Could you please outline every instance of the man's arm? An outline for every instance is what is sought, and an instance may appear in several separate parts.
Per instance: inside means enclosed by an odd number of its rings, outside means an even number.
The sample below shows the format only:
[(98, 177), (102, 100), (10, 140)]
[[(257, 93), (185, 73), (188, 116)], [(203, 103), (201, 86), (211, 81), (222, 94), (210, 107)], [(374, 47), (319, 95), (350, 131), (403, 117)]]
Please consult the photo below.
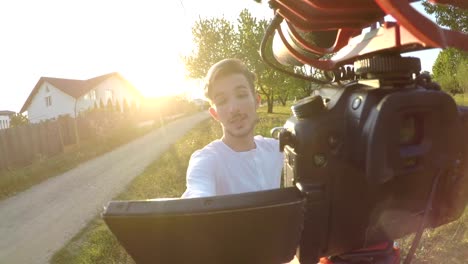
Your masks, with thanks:
[(187, 188), (181, 198), (190, 198), (212, 196), (216, 196), (216, 179), (215, 175), (216, 167), (216, 161), (214, 156), (201, 151), (197, 151), (192, 154), (187, 171), (186, 180), (186, 184)]

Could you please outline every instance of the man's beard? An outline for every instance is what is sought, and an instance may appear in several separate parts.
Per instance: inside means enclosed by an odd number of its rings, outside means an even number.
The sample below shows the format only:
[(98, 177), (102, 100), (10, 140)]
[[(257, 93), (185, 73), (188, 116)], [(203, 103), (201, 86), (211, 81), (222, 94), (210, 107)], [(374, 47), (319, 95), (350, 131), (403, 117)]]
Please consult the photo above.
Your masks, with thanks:
[(230, 129), (224, 128), (225, 133), (232, 137), (236, 138), (240, 138), (245, 137), (252, 133), (253, 135), (253, 132), (257, 123), (259, 122), (259, 118), (258, 115), (255, 115), (255, 117), (252, 121), (251, 123), (247, 124), (248, 129), (247, 129), (244, 131), (234, 132), (236, 131), (231, 131)]

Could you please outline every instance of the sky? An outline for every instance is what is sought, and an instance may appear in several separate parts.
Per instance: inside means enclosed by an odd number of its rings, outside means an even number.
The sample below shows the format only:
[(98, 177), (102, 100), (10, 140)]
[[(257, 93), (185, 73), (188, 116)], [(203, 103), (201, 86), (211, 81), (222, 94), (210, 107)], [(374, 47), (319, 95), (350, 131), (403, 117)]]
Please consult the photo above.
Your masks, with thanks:
[[(203, 18), (224, 16), (228, 20), (235, 21), (242, 9), (246, 8), (256, 17), (269, 19), (274, 15), (265, 3), (259, 4), (251, 0), (183, 0), (162, 1), (142, 0), (17, 0), (0, 2), (0, 74), (2, 84), (0, 88), (0, 110), (19, 111), (40, 77), (51, 77), (83, 80), (113, 72), (119, 72), (146, 96), (158, 96), (200, 90), (199, 83), (185, 79), (186, 73), (181, 57), (190, 54), (193, 48), (191, 33), (191, 29), (196, 20)], [(430, 70), (439, 50), (434, 49), (412, 55), (421, 57), (423, 70)]]

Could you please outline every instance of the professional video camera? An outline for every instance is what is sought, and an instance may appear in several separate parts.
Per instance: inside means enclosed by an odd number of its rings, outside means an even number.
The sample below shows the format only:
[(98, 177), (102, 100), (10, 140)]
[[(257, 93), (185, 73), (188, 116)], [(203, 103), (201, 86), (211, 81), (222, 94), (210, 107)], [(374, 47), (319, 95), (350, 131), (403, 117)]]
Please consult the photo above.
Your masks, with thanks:
[[(442, 29), (414, 10), (407, 1), (391, 0), (330, 1), (316, 0), (273, 0), (269, 3), (276, 13), (262, 44), (262, 56), (265, 62), (283, 72), (323, 84), (326, 80), (289, 72), (279, 65), (306, 65), (323, 70), (329, 82), (292, 107), (293, 116), (286, 123), (284, 128), (278, 129), (281, 150), (285, 152), (285, 186), (295, 186), (307, 197), (305, 221), (298, 252), (301, 263), (313, 263), (320, 256), (341, 254), (350, 250), (369, 246), (381, 241), (392, 240), (417, 231), (419, 236), (423, 226), (435, 227), (456, 220), (463, 211), (467, 200), (468, 124), (468, 107), (458, 107), (453, 99), (426, 75), (421, 75), (420, 59), (411, 57), (402, 57), (399, 53), (437, 47), (454, 47), (468, 51), (468, 36), (458, 32)], [(382, 22), (386, 14), (392, 15), (398, 22)], [(267, 43), (273, 38), (272, 54), (268, 54)], [(467, 2), (445, 1), (467, 8)], [(364, 27), (370, 27), (370, 32), (359, 35)]]
[[(320, 256), (333, 256), (332, 263), (389, 263), (386, 257), (394, 252), (390, 241), (414, 232), (416, 246), (424, 227), (436, 227), (459, 218), (467, 202), (468, 164), (468, 107), (458, 107), (452, 98), (427, 76), (419, 73), (421, 68), (419, 59), (399, 55), (405, 52), (437, 47), (455, 47), (468, 51), (468, 35), (440, 28), (417, 12), (403, 0), (272, 0), (270, 4), (275, 13), (261, 46), (263, 60), (277, 70), (324, 85), (310, 96), (292, 106), (293, 115), (282, 128), (275, 129), (285, 156), (284, 189), (203, 198), (133, 201), (111, 201), (102, 216), (113, 233), (137, 263), (285, 263), (297, 255), (301, 263), (317, 263)], [(299, 74), (282, 65), (306, 65), (324, 71), (325, 79)], [(383, 22), (385, 14), (391, 14), (398, 22)], [(446, 0), (463, 8), (468, 8), (467, 2)], [(362, 29), (369, 27), (369, 32), (361, 34)], [(384, 247), (374, 246), (389, 241)]]

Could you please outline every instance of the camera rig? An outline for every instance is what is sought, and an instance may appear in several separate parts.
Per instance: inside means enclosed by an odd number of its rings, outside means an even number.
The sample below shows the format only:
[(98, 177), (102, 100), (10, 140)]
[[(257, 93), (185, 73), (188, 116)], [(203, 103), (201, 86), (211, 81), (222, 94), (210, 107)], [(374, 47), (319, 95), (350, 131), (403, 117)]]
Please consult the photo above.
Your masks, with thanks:
[[(418, 13), (404, 0), (270, 0), (275, 16), (267, 30), (261, 46), (264, 61), (280, 71), (324, 85), (310, 96), (297, 102), (292, 108), (293, 115), (282, 128), (277, 129), (281, 149), (285, 155), (284, 188), (248, 193), (186, 199), (166, 199), (123, 201), (110, 201), (101, 216), (122, 245), (137, 263), (258, 263), (274, 264), (288, 262), (296, 255), (301, 263), (317, 263), (322, 256), (334, 256), (320, 263), (398, 263), (398, 252), (393, 250), (392, 240), (416, 232), (415, 241), (405, 262), (409, 262), (424, 228), (439, 226), (459, 218), (465, 208), (468, 195), (468, 143), (468, 108), (455, 105), (455, 101), (427, 76), (420, 74), (420, 59), (401, 57), (399, 53), (435, 47), (455, 47), (467, 51), (468, 35), (440, 28)], [(300, 75), (281, 65), (307, 65), (325, 71), (327, 78)], [(466, 0), (440, 1), (468, 8)], [(391, 14), (398, 22), (382, 22), (385, 14)], [(368, 33), (360, 34), (362, 28), (372, 26)]]
[[(264, 61), (279, 71), (323, 85), (310, 96), (299, 101), (292, 108), (293, 115), (283, 127), (272, 130), (280, 140), (280, 148), (285, 154), (284, 182), (286, 186), (295, 186), (307, 197), (304, 227), (297, 252), (301, 263), (315, 263), (321, 255), (347, 256), (346, 264), (361, 258), (376, 261), (381, 250), (373, 256), (367, 251), (342, 254), (384, 241), (389, 241), (415, 232), (416, 236), (405, 263), (410, 262), (423, 230), (426, 226), (435, 227), (453, 221), (463, 213), (467, 201), (468, 177), (468, 143), (464, 135), (468, 135), (468, 108), (456, 105), (453, 99), (426, 75), (421, 74), (420, 59), (411, 57), (401, 57), (401, 53), (431, 48), (443, 48), (452, 47), (468, 51), (468, 34), (441, 28), (412, 8), (410, 1), (392, 0), (360, 0), (356, 1), (336, 0), (271, 0), (270, 7), (276, 12), (261, 44), (261, 54)], [(303, 75), (285, 68), (280, 65), (307, 66), (323, 70), (325, 78)], [(433, 1), (468, 8), (467, 1)], [(385, 22), (383, 17), (388, 14), (395, 18), (397, 22)], [(365, 27), (370, 29), (367, 33), (361, 33)]]

